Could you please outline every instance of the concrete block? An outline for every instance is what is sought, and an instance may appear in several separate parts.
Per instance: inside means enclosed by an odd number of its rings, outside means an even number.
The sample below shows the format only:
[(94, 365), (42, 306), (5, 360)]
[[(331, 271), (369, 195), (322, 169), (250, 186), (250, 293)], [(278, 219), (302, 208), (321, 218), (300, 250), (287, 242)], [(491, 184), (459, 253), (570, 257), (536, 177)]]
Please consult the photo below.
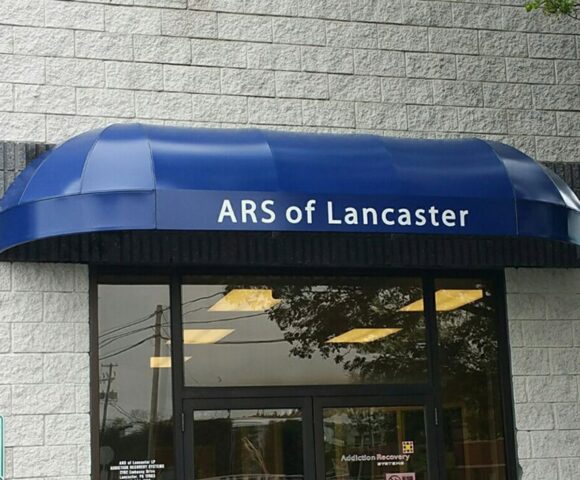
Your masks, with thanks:
[(383, 97), (383, 101), (388, 102), (402, 102), (408, 104), (433, 104), (433, 89), (431, 80), (400, 78), (381, 78)]
[[(44, 142), (46, 137), (46, 124), (44, 115), (38, 114), (22, 113), (0, 112), (0, 137), (6, 141), (25, 142)], [(6, 175), (4, 181), (8, 184), (13, 178)]]
[(402, 23), (428, 26), (433, 27), (449, 27), (453, 25), (452, 8), (452, 3), (430, 0), (425, 1), (421, 0), (406, 0), (402, 13)]
[[(488, 83), (483, 83), (483, 98), (484, 106), (490, 108), (513, 109), (528, 109), (532, 104), (532, 90), (530, 85), (516, 84)], [(508, 114), (508, 123), (510, 118)]]
[(185, 11), (181, 10), (168, 10), (162, 10), (162, 32), (164, 35), (194, 38), (217, 38), (217, 14), (213, 12)]
[(483, 95), (481, 83), (472, 82), (437, 80), (433, 82), (433, 100), (435, 104), (445, 105), (468, 106), (483, 106)]
[(528, 45), (526, 33), (506, 31), (491, 31), (481, 30), (479, 33), (479, 53), (482, 55), (504, 57), (528, 57)]
[(163, 87), (163, 73), (162, 66), (157, 64), (120, 62), (106, 62), (105, 66), (106, 70), (107, 87), (114, 88), (141, 90), (161, 90)]
[[(135, 107), (134, 92), (127, 90), (115, 90), (88, 88), (77, 88), (77, 112), (82, 115), (100, 115), (104, 116), (134, 118), (135, 114)], [(74, 283), (74, 275), (69, 280), (71, 290)]]
[(537, 348), (512, 348), (511, 352), (512, 368), (513, 375), (546, 375), (550, 374), (549, 352), (545, 349)]
[[(326, 45), (325, 22), (315, 19), (289, 18), (272, 18), (273, 34), (273, 38), (274, 42), (279, 43), (307, 45)], [(270, 40), (262, 40), (265, 41), (272, 41)]]
[(453, 107), (431, 106), (417, 105), (408, 105), (408, 124), (409, 130), (426, 131), (456, 131), (458, 126), (457, 110)]
[[(90, 349), (90, 342), (89, 323), (77, 323), (72, 325), (73, 335), (74, 333), (74, 348), (72, 351), (79, 353), (88, 353)], [(69, 324), (69, 330), (71, 325)], [(67, 351), (71, 351), (70, 349)]]
[(407, 121), (406, 108), (404, 104), (368, 103), (356, 103), (356, 122), (357, 128), (372, 129), (406, 130), (407, 126)]
[(0, 84), (0, 110), (10, 111), (14, 110), (14, 86), (11, 84)]
[(521, 134), (556, 135), (557, 131), (556, 114), (553, 112), (534, 110), (511, 110), (507, 112), (508, 124), (508, 129), (509, 133)]
[(16, 323), (12, 325), (13, 347), (13, 352), (37, 353), (56, 352), (73, 352), (75, 348), (75, 338), (73, 325), (64, 323), (62, 324), (54, 323), (50, 324), (40, 323)]
[(33, 384), (42, 382), (43, 377), (42, 366), (43, 356), (35, 354), (0, 354), (0, 363), (2, 367), (0, 370), (0, 384), (6, 385), (13, 384)]
[(459, 55), (456, 57), (457, 65), (457, 79), (464, 80), (478, 81), (501, 82), (506, 81), (506, 70), (505, 59), (496, 57), (471, 56)]
[(455, 79), (457, 75), (456, 67), (455, 56), (446, 54), (416, 53), (406, 53), (407, 69), (407, 76), (411, 77), (426, 78)]
[(133, 40), (131, 36), (122, 34), (103, 32), (97, 32), (75, 31), (75, 53), (77, 57), (113, 60), (133, 60)]
[(309, 100), (304, 100), (302, 104), (303, 112), (304, 124), (311, 126), (340, 127), (354, 128), (355, 124), (355, 114), (353, 102), (333, 101)]
[(523, 347), (524, 345), (522, 321), (509, 320), (508, 324), (509, 334), (509, 343), (511, 347)]
[[(554, 431), (534, 431), (530, 433), (532, 444), (532, 453), (534, 457), (545, 457), (555, 459), (561, 457), (575, 457), (580, 450), (580, 430), (558, 430)], [(557, 471), (555, 469), (550, 471)]]
[(12, 274), (11, 269), (11, 262), (0, 262), (0, 291), (8, 291), (12, 289), (11, 278)]
[[(218, 13), (218, 35), (220, 39), (262, 42), (272, 42), (272, 18), (263, 16), (239, 15), (222, 13)], [(274, 35), (276, 35), (276, 28), (274, 28)], [(274, 19), (274, 21), (279, 20), (283, 19)]]
[(11, 325), (7, 323), (2, 323), (0, 326), (0, 353), (10, 353), (12, 344), (11, 341)]
[(61, 57), (69, 57), (74, 56), (74, 32), (70, 30), (51, 28), (14, 27), (14, 45), (15, 51), (22, 55)]
[(304, 71), (318, 72), (341, 73), (353, 73), (354, 67), (353, 52), (349, 49), (335, 49), (319, 47), (302, 47), (302, 67)]
[(249, 122), (259, 124), (290, 125), (302, 125), (302, 108), (300, 100), (282, 99), (277, 99), (255, 98), (250, 97), (248, 100), (248, 110)]
[(43, 356), (43, 369), (45, 381), (63, 384), (85, 384), (89, 382), (89, 355), (86, 353), (50, 353)]
[(79, 2), (65, 2), (57, 0), (46, 0), (45, 5), (46, 11), (45, 15), (47, 27), (51, 27), (80, 30), (96, 30), (100, 31), (104, 30), (104, 6), (91, 3)]
[(458, 112), (459, 130), (463, 132), (484, 133), (504, 133), (507, 129), (507, 116), (505, 111), (493, 109), (481, 108), (459, 108)]
[(193, 121), (236, 123), (246, 123), (248, 120), (248, 101), (246, 97), (232, 96), (208, 95), (192, 95), (193, 109)]
[(525, 293), (560, 294), (569, 293), (574, 294), (578, 293), (578, 287), (580, 280), (580, 269), (569, 269), (555, 268), (551, 269), (537, 268), (522, 268), (516, 269), (506, 269), (506, 284), (507, 292)]
[(532, 430), (550, 430), (554, 429), (555, 423), (551, 404), (546, 404), (542, 403), (538, 404), (534, 403), (527, 403), (523, 404), (517, 404), (515, 407), (515, 414), (516, 428), (519, 430), (531, 431)]
[(186, 38), (176, 37), (169, 37), (142, 35), (134, 36), (135, 59), (141, 61), (159, 63), (182, 64), (191, 64), (191, 51), (190, 40)]
[(502, 18), (501, 7), (497, 5), (474, 4), (468, 3), (458, 2), (453, 4), (452, 8), (454, 27), (493, 30), (502, 30)]
[(337, 100), (370, 101), (381, 101), (381, 90), (380, 79), (373, 76), (361, 76), (339, 75), (331, 74), (329, 78), (330, 97)]
[(228, 69), (222, 69), (221, 80), (221, 90), (223, 94), (239, 95), (260, 96), (271, 97), (275, 96), (275, 78), (273, 72), (260, 70)]
[(76, 111), (75, 89), (73, 87), (61, 86), (31, 85), (15, 85), (14, 93), (16, 110), (23, 112), (43, 113), (49, 111), (56, 114), (74, 114)]
[(577, 403), (566, 403), (562, 404), (556, 404), (554, 405), (557, 429), (562, 430), (580, 430), (580, 405)]
[(87, 414), (90, 413), (90, 385), (76, 385), (74, 388), (75, 396), (74, 394), (75, 410), (76, 413), (83, 413)]
[(143, 8), (132, 6), (128, 7), (124, 6), (107, 6), (105, 9), (105, 31), (127, 34), (142, 34), (157, 35), (161, 34), (161, 12), (159, 9)]
[(528, 401), (533, 402), (576, 402), (578, 398), (578, 387), (575, 378), (570, 376), (532, 376), (527, 378), (526, 382), (526, 386), (528, 397)]
[(191, 95), (187, 93), (153, 92), (143, 92), (135, 92), (136, 110), (137, 116), (143, 118), (179, 120), (192, 120), (192, 106)]
[(546, 305), (547, 319), (574, 320), (580, 319), (580, 294), (578, 295), (551, 295), (546, 297)]
[(0, 412), (5, 416), (11, 415), (12, 411), (12, 387), (9, 385), (0, 385)]
[(267, 70), (301, 70), (301, 52), (299, 46), (289, 45), (285, 45), (249, 43), (246, 47), (247, 51), (247, 68)]
[(37, 446), (33, 447), (14, 447), (13, 454), (14, 471), (17, 477), (27, 478), (31, 478), (38, 474), (38, 466), (42, 464), (42, 473), (47, 476), (54, 476), (76, 474), (77, 470), (77, 451), (67, 446)]
[(194, 93), (220, 93), (220, 70), (216, 68), (203, 67), (183, 66), (163, 65), (164, 75), (164, 81), (165, 89), (171, 91), (180, 91)]
[[(2, 67), (0, 70), (0, 82), (15, 83), (36, 83), (43, 84), (45, 81), (45, 62), (44, 58), (15, 55), (10, 55), (0, 54), (0, 63)], [(4, 137), (6, 141), (9, 138)]]
[(431, 52), (444, 53), (479, 54), (478, 37), (478, 31), (462, 29), (430, 28), (428, 37), (429, 43), (429, 49)]
[(378, 28), (378, 42), (379, 48), (390, 50), (417, 51), (429, 51), (429, 42), (428, 29), (425, 27), (421, 27), (402, 25), (380, 25)]
[(531, 440), (528, 432), (524, 432), (518, 431), (516, 434), (517, 455), (519, 459), (526, 459), (531, 457)]
[(405, 77), (405, 59), (404, 52), (373, 50), (355, 50), (354, 65), (355, 63), (355, 73), (361, 75), (373, 75), (386, 76)]
[(576, 138), (554, 137), (538, 137), (536, 139), (537, 150), (536, 159), (540, 161), (567, 162), (575, 161), (580, 144), (580, 139)]
[(576, 59), (576, 44), (574, 36), (541, 34), (528, 34), (529, 53), (530, 57), (551, 59), (558, 58), (563, 58)]
[(51, 384), (35, 384), (31, 385), (16, 385), (13, 387), (12, 410), (12, 414), (44, 414), (67, 413), (74, 413), (75, 409), (75, 388), (73, 385)]
[(576, 480), (577, 476), (580, 471), (580, 458), (559, 458), (559, 480)]
[(296, 72), (275, 72), (276, 90), (277, 97), (302, 98), (325, 99), (329, 97), (329, 86), (327, 74)]
[(44, 420), (42, 415), (14, 415), (5, 417), (5, 446), (10, 447), (36, 446), (44, 444)]
[(546, 316), (546, 300), (544, 295), (522, 293), (524, 294), (511, 294), (507, 296), (507, 313), (510, 320), (522, 319), (527, 320), (545, 320)]
[(573, 331), (571, 322), (549, 320), (551, 321), (527, 321), (523, 322), (523, 336), (525, 345), (531, 347), (552, 347), (573, 346)]
[(352, 4), (351, 15), (352, 20), (357, 21), (371, 22), (388, 23), (401, 23), (402, 8), (401, 4), (395, 0), (357, 0), (356, 4)]
[(78, 264), (74, 266), (75, 283), (74, 290), (78, 292), (88, 292), (89, 288), (89, 273), (88, 266), (83, 264)]
[(580, 61), (557, 60), (555, 63), (556, 71), (557, 83), (562, 84), (567, 84), (580, 85)]
[(557, 472), (557, 460), (553, 459), (537, 458), (532, 459), (524, 459), (520, 460), (520, 464), (523, 470), (523, 475), (522, 480), (544, 480), (546, 476), (546, 472)]
[(47, 84), (60, 85), (74, 87), (105, 87), (105, 65), (104, 61), (98, 60), (91, 60), (71, 58), (46, 58), (46, 80)]
[(45, 416), (45, 439), (46, 445), (81, 445), (90, 443), (90, 418), (88, 414), (57, 414), (55, 415), (49, 415)]
[(42, 319), (42, 293), (0, 292), (0, 322), (40, 322)]
[(238, 42), (197, 39), (193, 39), (191, 43), (192, 51), (192, 64), (196, 65), (213, 66), (220, 66), (234, 68), (246, 68), (246, 45)]
[(537, 109), (557, 110), (580, 110), (580, 86), (566, 85), (549, 86), (547, 85), (533, 85), (533, 90), (534, 104)]
[(580, 374), (580, 348), (559, 348), (550, 350), (550, 360), (552, 372), (555, 374), (559, 374), (576, 375)]
[(326, 37), (327, 45), (333, 47), (356, 48), (377, 48), (377, 29), (375, 25), (366, 23), (340, 22), (326, 22)]
[(557, 120), (557, 126), (558, 134), (561, 135), (572, 136), (576, 137), (580, 136), (580, 112), (556, 112)]
[(44, 322), (51, 323), (87, 323), (89, 314), (88, 299), (87, 293), (54, 293), (48, 292), (44, 294)]
[(77, 462), (78, 470), (79, 474), (86, 476), (78, 480), (92, 480), (90, 475), (91, 471), (91, 448), (89, 444), (84, 445), (77, 445)]
[(507, 80), (511, 82), (550, 84), (555, 83), (555, 65), (553, 60), (526, 59), (522, 58), (506, 58)]
[(37, 0), (3, 0), (0, 4), (0, 23), (4, 24), (15, 25), (40, 26), (44, 26), (44, 15), (45, 11), (44, 7), (44, 3)]

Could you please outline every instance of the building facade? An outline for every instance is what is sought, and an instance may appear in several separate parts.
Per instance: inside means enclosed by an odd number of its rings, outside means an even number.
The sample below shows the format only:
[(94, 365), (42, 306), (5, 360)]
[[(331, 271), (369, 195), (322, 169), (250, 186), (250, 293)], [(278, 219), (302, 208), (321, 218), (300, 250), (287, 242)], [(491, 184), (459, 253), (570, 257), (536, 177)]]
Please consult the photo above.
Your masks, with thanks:
[[(522, 1), (346, 0), (1, 0), (0, 7), (0, 131), (3, 189), (7, 188), (25, 165), (47, 148), (87, 131), (118, 122), (217, 128), (259, 128), (317, 133), (370, 133), (383, 136), (443, 139), (473, 137), (510, 144), (540, 162), (554, 163), (557, 171), (577, 172), (574, 168), (580, 146), (580, 23), (569, 19), (558, 20), (524, 12)], [(91, 414), (91, 382), (104, 386), (113, 376), (98, 366), (115, 363), (94, 358), (89, 319), (98, 297), (90, 296), (90, 262), (59, 259), (53, 252), (48, 256), (7, 257), (0, 265), (0, 413), (5, 419), (5, 479), (98, 479), (100, 455), (94, 451), (103, 405)], [(526, 268), (480, 264), (478, 268), (500, 275), (509, 333), (510, 380), (507, 409), (514, 408), (514, 467), (524, 480), (545, 479), (571, 480), (580, 477), (580, 268), (530, 268)], [(461, 478), (477, 480), (513, 477), (478, 472)], [(565, 178), (575, 188), (575, 176)]]

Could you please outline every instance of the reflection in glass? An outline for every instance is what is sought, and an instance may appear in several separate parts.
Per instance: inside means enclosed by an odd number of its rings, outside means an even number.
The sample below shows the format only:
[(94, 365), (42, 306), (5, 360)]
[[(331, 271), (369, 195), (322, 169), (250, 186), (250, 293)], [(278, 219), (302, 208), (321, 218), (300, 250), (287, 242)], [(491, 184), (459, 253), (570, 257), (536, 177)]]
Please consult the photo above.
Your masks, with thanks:
[(302, 430), (302, 417), (300, 409), (258, 409), (256, 410), (232, 410), (198, 411), (194, 412), (194, 476), (196, 480), (211, 479), (229, 479), (242, 478), (247, 480), (303, 479)]
[(439, 330), (445, 443), (447, 476), (449, 480), (504, 480), (506, 476), (503, 425), (499, 380), (498, 339), (498, 321), (490, 287), (482, 281), (463, 279), (436, 280), (436, 289), (451, 292), (480, 292), (471, 296), (471, 300), (453, 309), (437, 308)]
[[(427, 368), (424, 318), (422, 308), (403, 312), (402, 307), (422, 299), (421, 280), (408, 278), (386, 279), (358, 278), (311, 279), (297, 278), (247, 278), (226, 278), (219, 282), (209, 280), (207, 284), (193, 284), (200, 278), (191, 278), (182, 288), (183, 304), (184, 354), (192, 359), (185, 364), (185, 380), (187, 386), (246, 386), (425, 382)], [(192, 338), (199, 338), (202, 334), (213, 341), (187, 341)]]
[(165, 285), (99, 285), (98, 292), (100, 411), (100, 480), (116, 480), (123, 476), (123, 462), (153, 460), (164, 467), (154, 469), (156, 479), (165, 480), (175, 479), (173, 463), (173, 437), (170, 362), (169, 288)]
[(397, 474), (414, 473), (416, 480), (427, 480), (427, 462), (424, 414), (422, 407), (350, 407), (348, 408), (324, 408), (323, 413), (325, 468), (325, 478), (329, 480), (384, 480), (389, 473)]

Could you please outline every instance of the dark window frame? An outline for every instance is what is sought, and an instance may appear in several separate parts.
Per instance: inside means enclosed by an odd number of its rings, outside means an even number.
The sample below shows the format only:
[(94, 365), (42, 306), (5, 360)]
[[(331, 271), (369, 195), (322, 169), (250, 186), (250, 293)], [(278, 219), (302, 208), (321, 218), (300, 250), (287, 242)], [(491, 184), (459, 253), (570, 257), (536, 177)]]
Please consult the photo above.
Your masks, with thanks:
[[(172, 344), (178, 347), (172, 349), (172, 384), (176, 480), (185, 479), (184, 462), (184, 437), (183, 433), (184, 403), (193, 399), (230, 398), (258, 398), (293, 397), (319, 394), (323, 389), (326, 394), (348, 397), (355, 394), (364, 396), (417, 394), (432, 397), (434, 410), (429, 416), (434, 421), (443, 414), (441, 398), (438, 350), (438, 329), (435, 305), (435, 278), (480, 278), (489, 282), (493, 286), (498, 325), (498, 365), (505, 444), (505, 454), (508, 480), (517, 480), (517, 462), (513, 391), (506, 300), (505, 278), (503, 270), (458, 270), (436, 269), (425, 270), (318, 268), (259, 268), (219, 267), (198, 269), (182, 268), (98, 267), (92, 266), (89, 272), (90, 372), (91, 393), (90, 398), (92, 479), (98, 479), (100, 463), (99, 420), (98, 296), (98, 283), (139, 284), (157, 283), (161, 280), (170, 287)], [(317, 276), (412, 277), (419, 278), (423, 284), (427, 343), (428, 376), (425, 384), (390, 385), (358, 385), (287, 387), (282, 386), (260, 387), (185, 387), (182, 354), (181, 288), (184, 276), (216, 276), (225, 275), (245, 276)], [(437, 463), (434, 478), (444, 480), (446, 476), (442, 447), (437, 447)], [(441, 417), (434, 432), (436, 445), (444, 445)]]

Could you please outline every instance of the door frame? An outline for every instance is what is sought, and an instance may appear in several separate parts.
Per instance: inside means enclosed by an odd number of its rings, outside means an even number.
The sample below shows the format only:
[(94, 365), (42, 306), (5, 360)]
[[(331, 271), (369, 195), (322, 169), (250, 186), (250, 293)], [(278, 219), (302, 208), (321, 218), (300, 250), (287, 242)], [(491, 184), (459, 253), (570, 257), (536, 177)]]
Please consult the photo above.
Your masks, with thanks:
[(293, 396), (277, 397), (266, 397), (262, 396), (230, 398), (197, 398), (187, 397), (182, 400), (183, 467), (187, 478), (194, 478), (194, 447), (193, 414), (195, 410), (225, 410), (296, 408), (302, 409), (302, 439), (304, 480), (325, 480), (325, 466), (323, 420), (323, 409), (329, 407), (363, 407), (367, 406), (384, 407), (422, 407), (424, 411), (424, 423), (426, 442), (428, 480), (437, 480), (437, 456), (435, 414), (433, 395), (426, 393), (401, 394), (400, 392), (367, 395), (363, 393), (353, 394), (352, 389), (344, 389), (342, 394), (323, 394), (298, 388)]

